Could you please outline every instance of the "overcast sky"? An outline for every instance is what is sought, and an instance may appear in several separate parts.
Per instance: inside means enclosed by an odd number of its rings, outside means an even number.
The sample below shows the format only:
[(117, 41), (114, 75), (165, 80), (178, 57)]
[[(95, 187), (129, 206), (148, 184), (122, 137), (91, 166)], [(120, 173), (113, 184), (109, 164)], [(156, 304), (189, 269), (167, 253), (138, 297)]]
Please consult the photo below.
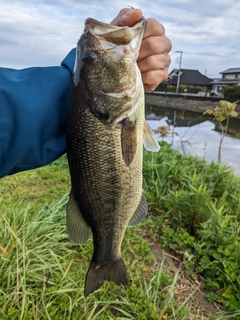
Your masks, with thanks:
[(85, 1), (77, 0), (44, 0), (40, 1), (34, 0), (0, 0), (0, 66), (19, 69), (34, 66), (48, 66), (59, 65), (68, 52), (75, 46), (83, 30), (84, 20), (90, 17), (106, 22), (110, 22), (122, 8), (129, 6), (142, 9), (145, 17), (154, 17), (163, 24), (166, 30), (166, 34), (172, 42), (173, 47), (170, 54), (172, 59), (170, 70), (179, 67), (179, 54), (175, 51), (183, 51), (182, 60), (182, 68), (196, 69), (211, 78), (220, 77), (219, 73), (229, 68), (240, 67), (240, 1), (234, 0), (170, 0), (147, 0), (120, 0), (116, 1), (102, 0)]

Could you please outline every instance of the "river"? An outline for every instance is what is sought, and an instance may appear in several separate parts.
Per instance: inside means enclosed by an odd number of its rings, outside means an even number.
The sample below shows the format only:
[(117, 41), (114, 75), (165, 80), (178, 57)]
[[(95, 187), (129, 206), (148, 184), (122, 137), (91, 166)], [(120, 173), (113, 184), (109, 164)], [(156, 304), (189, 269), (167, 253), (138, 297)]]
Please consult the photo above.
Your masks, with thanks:
[[(217, 161), (218, 157), (218, 150), (221, 133), (219, 126), (210, 116), (188, 111), (176, 111), (171, 108), (165, 108), (146, 105), (146, 118), (149, 125), (154, 130), (161, 126), (170, 126), (172, 132), (175, 132), (179, 135), (169, 135), (165, 140), (173, 146), (173, 148), (178, 150), (185, 154), (189, 154), (208, 161)], [(235, 119), (231, 118), (229, 125), (229, 131), (223, 140), (222, 149), (222, 162), (233, 169), (236, 175), (240, 177), (240, 119)], [(161, 139), (158, 135), (158, 139), (161, 140)]]

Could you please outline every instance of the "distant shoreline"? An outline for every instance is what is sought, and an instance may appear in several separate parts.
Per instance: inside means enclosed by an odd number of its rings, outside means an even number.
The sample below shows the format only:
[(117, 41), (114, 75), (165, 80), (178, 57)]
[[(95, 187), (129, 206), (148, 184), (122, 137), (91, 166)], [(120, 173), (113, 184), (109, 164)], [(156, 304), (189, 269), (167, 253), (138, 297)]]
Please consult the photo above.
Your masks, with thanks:
[[(191, 111), (203, 114), (207, 109), (212, 109), (217, 106), (219, 106), (219, 101), (225, 98), (217, 98), (198, 96), (197, 95), (193, 96), (188, 96), (172, 94), (167, 94), (155, 92), (148, 93), (148, 91), (145, 95), (145, 103), (149, 105), (153, 105), (155, 106), (171, 108), (177, 110), (184, 110)], [(237, 119), (238, 117), (240, 120), (240, 104), (238, 103), (236, 110), (238, 113)], [(234, 100), (230, 101), (233, 102)]]

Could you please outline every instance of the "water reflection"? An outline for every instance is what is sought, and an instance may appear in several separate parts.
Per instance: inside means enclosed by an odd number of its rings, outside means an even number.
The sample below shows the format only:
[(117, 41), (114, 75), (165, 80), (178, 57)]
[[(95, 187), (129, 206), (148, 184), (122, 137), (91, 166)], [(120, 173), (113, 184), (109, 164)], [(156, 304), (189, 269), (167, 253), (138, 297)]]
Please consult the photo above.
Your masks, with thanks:
[[(204, 116), (198, 113), (186, 111), (173, 111), (173, 109), (164, 108), (153, 106), (146, 106), (146, 118), (151, 128), (156, 129), (160, 126), (170, 125), (171, 129), (178, 133), (180, 136), (170, 135), (164, 140), (172, 144), (174, 148), (179, 150), (183, 153), (188, 154), (211, 161), (217, 161), (218, 153), (218, 148), (220, 139), (221, 131), (218, 124), (214, 122), (210, 116)], [(222, 162), (233, 168), (236, 174), (240, 176), (240, 119), (230, 119), (228, 135), (224, 139), (222, 147)]]

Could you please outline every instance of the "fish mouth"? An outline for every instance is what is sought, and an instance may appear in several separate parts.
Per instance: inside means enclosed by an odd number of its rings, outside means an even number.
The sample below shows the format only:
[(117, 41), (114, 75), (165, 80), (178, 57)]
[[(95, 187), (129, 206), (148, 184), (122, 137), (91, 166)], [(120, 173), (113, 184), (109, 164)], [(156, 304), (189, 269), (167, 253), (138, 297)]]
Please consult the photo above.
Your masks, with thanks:
[(140, 47), (144, 32), (145, 28), (146, 21), (143, 16), (142, 19), (132, 27), (124, 26), (117, 26), (101, 22), (92, 18), (86, 19), (85, 24), (85, 32), (89, 32), (92, 35), (103, 41), (105, 40), (106, 42), (111, 43), (115, 46), (127, 45), (132, 44), (132, 49), (138, 51), (139, 47)]
[(132, 27), (124, 26), (116, 26), (99, 21), (92, 18), (86, 19), (84, 31), (78, 43), (74, 69), (74, 83), (76, 87), (78, 85), (81, 72), (84, 65), (88, 65), (90, 69), (94, 63), (97, 64), (103, 63), (103, 61), (114, 62), (124, 61), (124, 63), (129, 65), (129, 69), (135, 69), (134, 66), (137, 60), (144, 33), (146, 22), (145, 18), (143, 18)]

